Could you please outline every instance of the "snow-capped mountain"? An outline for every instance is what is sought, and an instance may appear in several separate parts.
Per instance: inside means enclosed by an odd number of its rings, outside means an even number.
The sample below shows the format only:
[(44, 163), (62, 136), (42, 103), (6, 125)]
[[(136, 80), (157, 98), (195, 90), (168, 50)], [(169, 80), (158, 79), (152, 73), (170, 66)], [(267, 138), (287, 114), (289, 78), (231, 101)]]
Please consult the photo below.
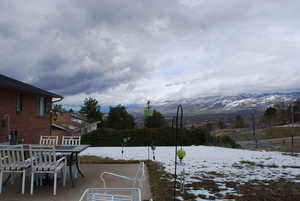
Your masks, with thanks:
[[(216, 96), (200, 97), (188, 99), (174, 100), (169, 100), (158, 103), (152, 105), (153, 108), (159, 111), (165, 115), (173, 115), (176, 111), (177, 106), (181, 103), (184, 109), (185, 116), (189, 116), (205, 114), (233, 113), (241, 111), (250, 110), (255, 107), (257, 111), (263, 111), (267, 107), (280, 102), (292, 102), (300, 98), (300, 92), (292, 92), (290, 93), (273, 93), (251, 94), (244, 94), (229, 96)], [(139, 106), (129, 109), (129, 112), (137, 114), (143, 112), (143, 106), (139, 105)]]

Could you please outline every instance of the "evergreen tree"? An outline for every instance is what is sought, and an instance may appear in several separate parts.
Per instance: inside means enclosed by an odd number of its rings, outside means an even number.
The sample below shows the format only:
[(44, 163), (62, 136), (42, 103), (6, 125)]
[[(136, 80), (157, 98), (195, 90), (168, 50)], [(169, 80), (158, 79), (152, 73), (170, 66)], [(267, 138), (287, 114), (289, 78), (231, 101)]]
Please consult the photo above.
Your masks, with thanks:
[(300, 111), (300, 99), (297, 99), (294, 103), (294, 121), (296, 122), (300, 121), (299, 115)]
[(276, 120), (277, 116), (277, 112), (276, 108), (272, 107), (268, 107), (264, 113), (264, 116), (268, 122), (270, 128), (271, 127), (272, 127), (273, 122)]
[(63, 106), (59, 104), (55, 104), (53, 107), (53, 111), (58, 112), (65, 112), (66, 110)]
[(87, 117), (87, 118), (89, 122), (98, 121), (102, 121), (102, 114), (100, 110), (100, 106), (98, 105), (98, 101), (95, 99), (91, 97), (87, 98), (85, 98), (84, 103), (80, 110), (80, 113)]
[(160, 128), (166, 126), (167, 123), (164, 116), (159, 112), (155, 110), (154, 111), (152, 116), (146, 117), (145, 122), (145, 127), (150, 128)]
[(280, 102), (282, 103), (278, 103), (273, 106), (276, 110), (277, 115), (276, 119), (276, 123), (279, 124), (284, 124), (288, 123), (290, 119), (289, 108), (288, 104), (284, 102)]
[(106, 127), (116, 129), (125, 129), (134, 128), (135, 126), (135, 121), (133, 116), (129, 114), (124, 106), (119, 105), (115, 107), (110, 107), (110, 110), (107, 117), (106, 122)]
[(241, 115), (237, 115), (235, 118), (235, 128), (244, 128), (245, 127), (245, 123), (243, 117)]
[(224, 129), (225, 128), (225, 124), (223, 120), (219, 120), (217, 124), (218, 124), (218, 128), (220, 129)]

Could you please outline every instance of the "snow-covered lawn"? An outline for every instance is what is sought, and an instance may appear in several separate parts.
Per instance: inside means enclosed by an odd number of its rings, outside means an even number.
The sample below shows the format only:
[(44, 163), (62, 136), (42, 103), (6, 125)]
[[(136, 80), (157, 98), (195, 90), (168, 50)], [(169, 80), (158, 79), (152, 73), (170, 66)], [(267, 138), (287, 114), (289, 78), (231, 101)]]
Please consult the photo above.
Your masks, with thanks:
[[(186, 176), (185, 180), (187, 185), (188, 184), (199, 181), (203, 178), (208, 178), (212, 180), (222, 189), (219, 193), (225, 194), (229, 192), (234, 194), (235, 190), (228, 188), (223, 183), (232, 181), (242, 184), (246, 182), (255, 180), (260, 181), (276, 180), (281, 178), (290, 180), (295, 182), (299, 182), (296, 178), (300, 173), (300, 162), (299, 157), (284, 155), (280, 152), (276, 152), (256, 151), (236, 149), (225, 148), (209, 146), (190, 146), (188, 147), (183, 147), (187, 154), (185, 158), (183, 159)], [(157, 147), (155, 151), (156, 160), (162, 162), (168, 172), (173, 173), (174, 171), (174, 147)], [(121, 147), (92, 147), (83, 152), (81, 155), (94, 155), (104, 157), (109, 157), (115, 159), (122, 159), (121, 151)], [(148, 159), (148, 147), (126, 147), (124, 151), (124, 159), (143, 160)], [(200, 194), (208, 196), (212, 194), (205, 189), (194, 189), (189, 191), (191, 193), (196, 195)], [(152, 152), (150, 149), (150, 158), (152, 158)], [(182, 170), (179, 167), (179, 172)]]

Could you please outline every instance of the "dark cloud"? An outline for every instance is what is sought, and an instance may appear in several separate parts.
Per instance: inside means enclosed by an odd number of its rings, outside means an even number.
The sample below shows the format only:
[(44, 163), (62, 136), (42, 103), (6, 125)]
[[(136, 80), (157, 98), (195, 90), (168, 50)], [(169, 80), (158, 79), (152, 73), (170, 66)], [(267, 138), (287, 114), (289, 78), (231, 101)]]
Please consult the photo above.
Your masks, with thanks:
[(97, 94), (107, 102), (114, 101), (118, 95), (118, 101), (139, 101), (150, 94), (154, 94), (156, 98), (162, 97), (173, 98), (189, 97), (202, 94), (238, 91), (246, 92), (260, 89), (273, 90), (281, 89), (286, 90), (299, 84), (300, 71), (298, 55), (299, 49), (300, 28), (299, 16), (300, 2), (295, 0), (281, 1), (267, 0), (263, 1), (219, 0), (212, 1), (206, 0), (133, 0), (129, 1), (115, 0), (91, 0), (87, 1), (77, 0), (26, 1), (2, 0), (0, 4), (0, 72), (16, 78), (69, 97)]

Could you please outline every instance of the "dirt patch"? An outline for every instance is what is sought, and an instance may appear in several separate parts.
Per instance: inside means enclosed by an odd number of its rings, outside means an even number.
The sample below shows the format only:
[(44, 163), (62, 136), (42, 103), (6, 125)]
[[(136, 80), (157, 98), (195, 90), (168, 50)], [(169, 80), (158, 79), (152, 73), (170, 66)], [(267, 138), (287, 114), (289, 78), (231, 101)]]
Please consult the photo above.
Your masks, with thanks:
[(257, 184), (257, 181), (255, 185), (253, 181), (250, 181), (244, 184), (237, 187), (237, 192), (242, 195), (241, 196), (236, 198), (237, 201), (254, 201), (252, 200), (259, 201), (293, 201), (300, 200), (300, 188), (299, 184), (291, 182), (284, 180), (278, 180), (276, 181), (266, 182), (263, 184)]

